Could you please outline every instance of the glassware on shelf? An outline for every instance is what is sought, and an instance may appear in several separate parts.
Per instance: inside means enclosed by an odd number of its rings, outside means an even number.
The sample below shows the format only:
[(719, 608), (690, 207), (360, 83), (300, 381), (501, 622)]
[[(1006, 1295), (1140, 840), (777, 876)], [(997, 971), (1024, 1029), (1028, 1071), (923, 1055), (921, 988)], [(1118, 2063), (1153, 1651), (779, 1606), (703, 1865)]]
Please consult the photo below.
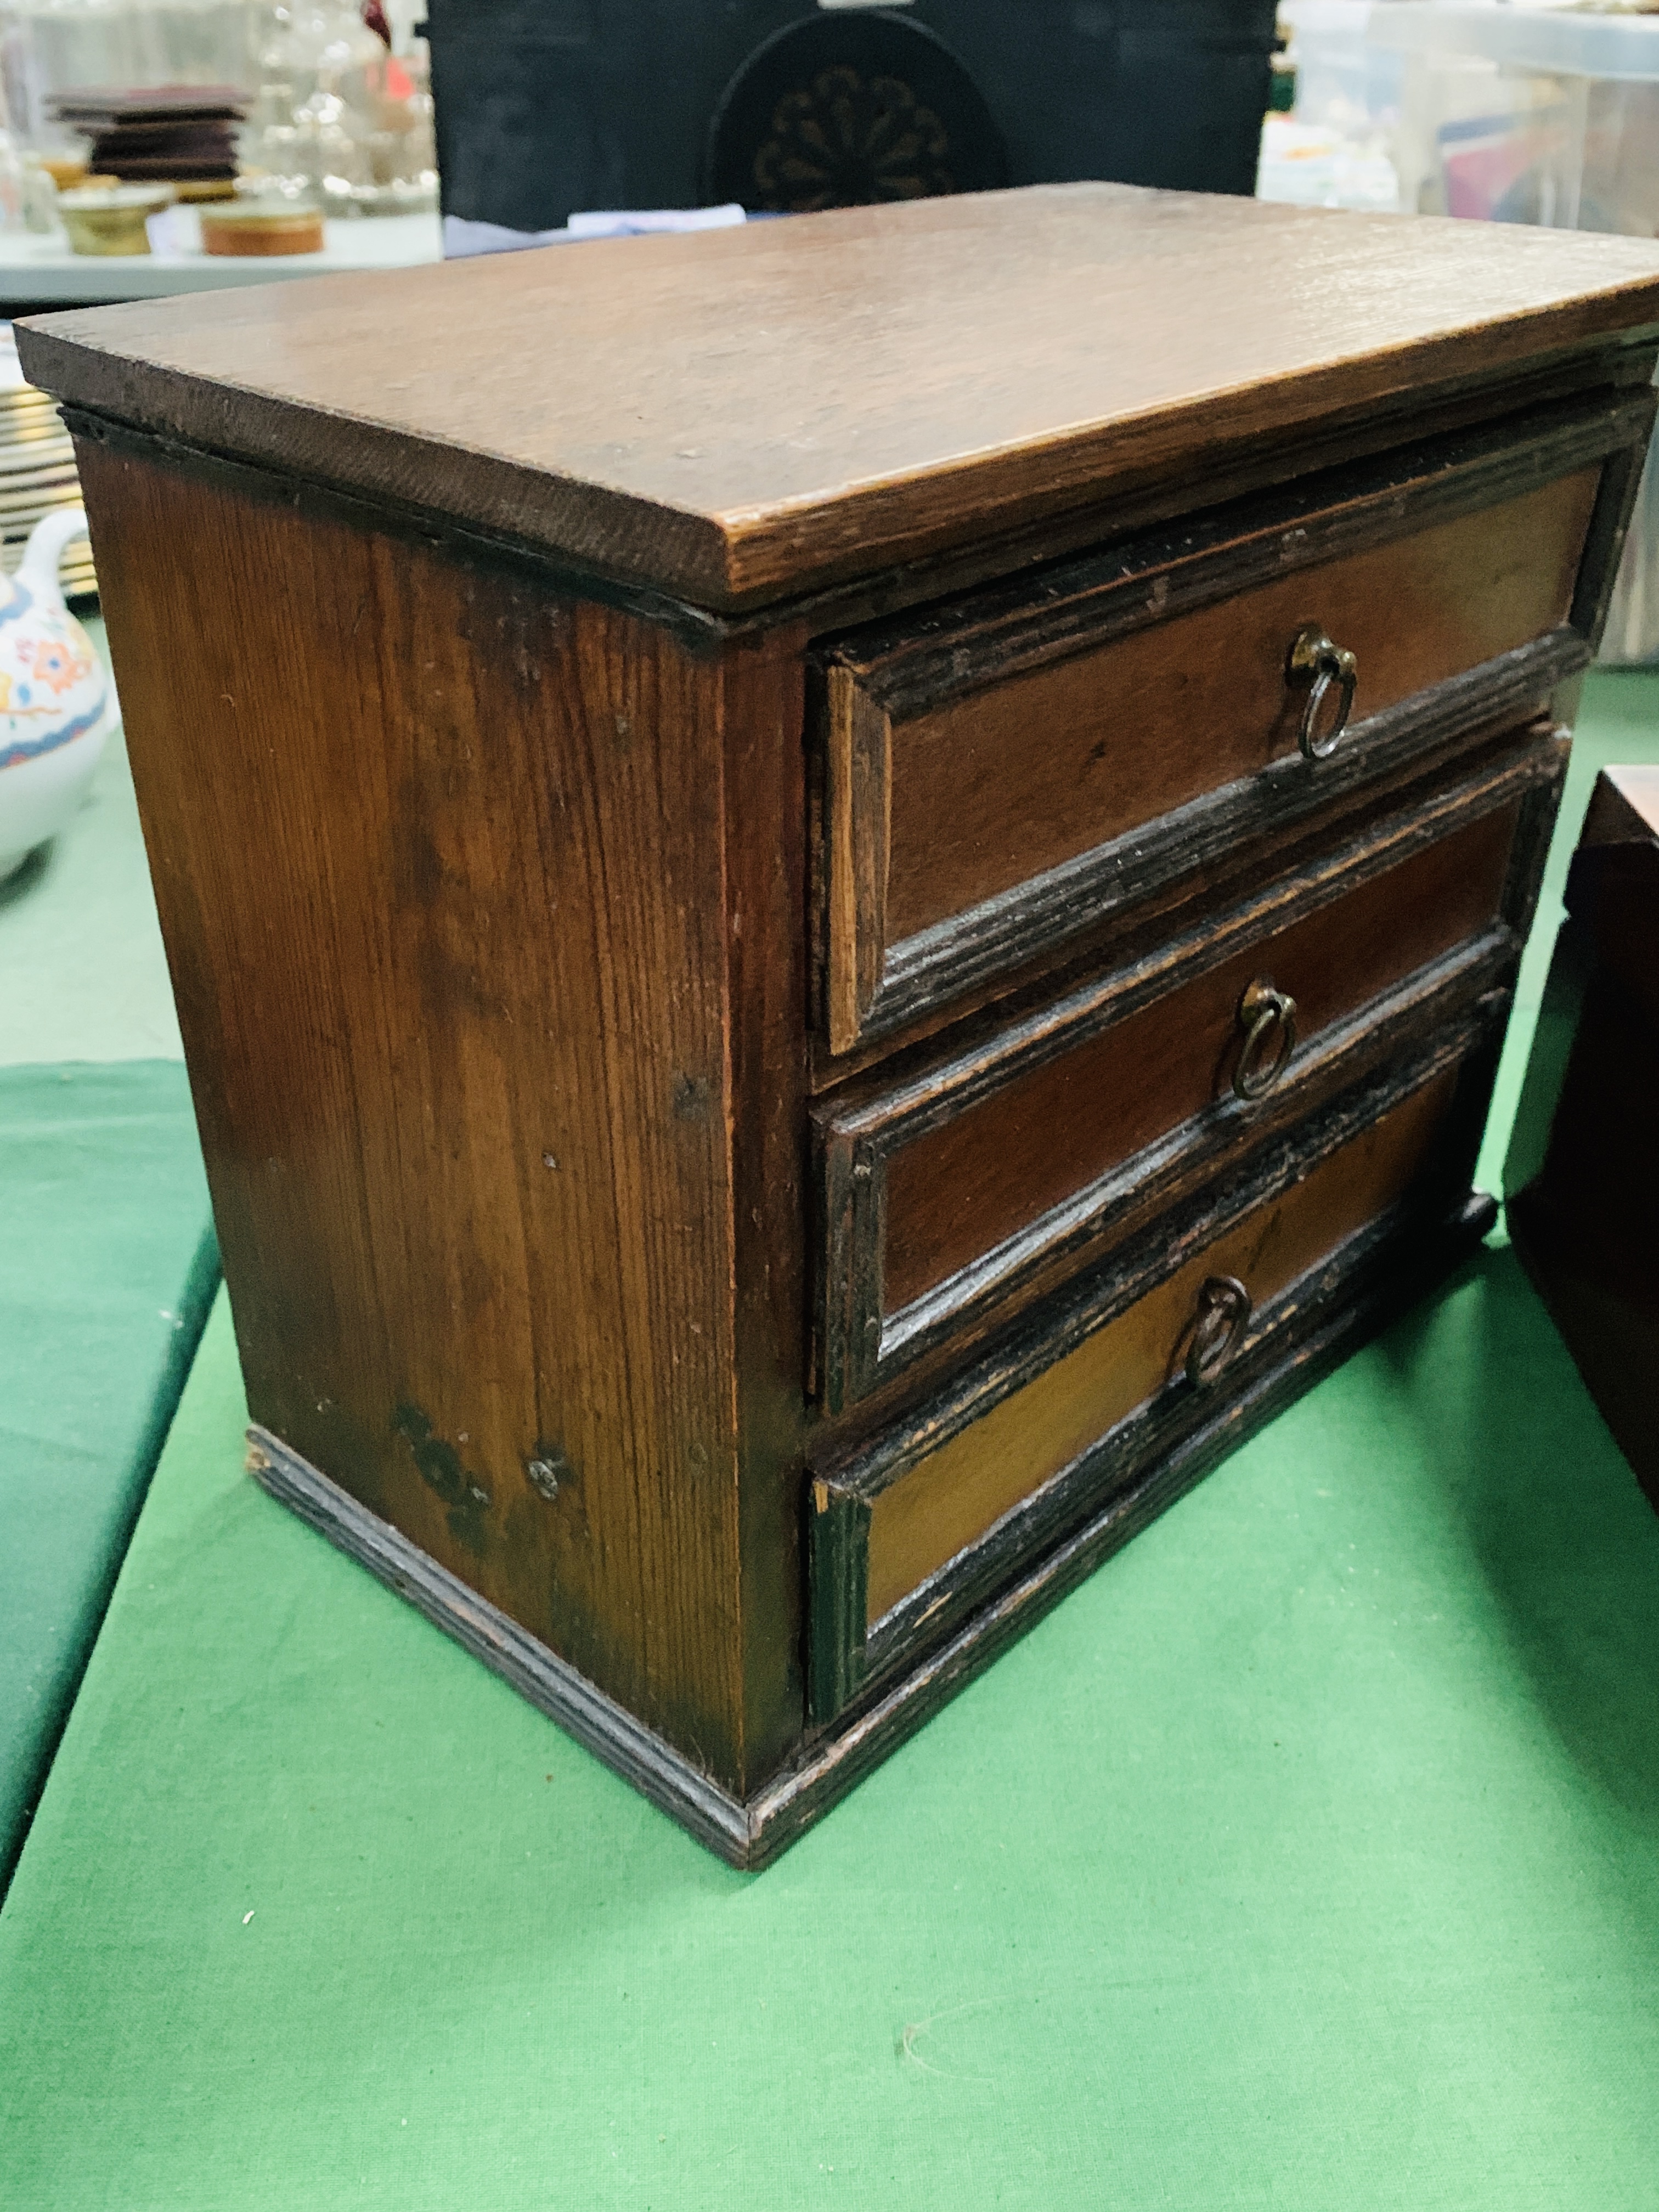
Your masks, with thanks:
[(331, 216), (398, 213), (434, 208), (437, 196), (436, 160), (422, 46), (401, 58), (392, 52), (386, 36), (368, 27), (357, 8), (322, 0), (293, 0), (267, 8), (263, 33), (256, 44), (258, 91), (242, 137), (241, 151), (248, 191), (319, 203)]
[(27, 184), (23, 164), (9, 132), (0, 128), (0, 232), (15, 233), (27, 228)]
[[(21, 206), (22, 227), (33, 234), (50, 234), (59, 227), (58, 179), (35, 149), (24, 149), (19, 154), (21, 164)], [(75, 164), (84, 175), (84, 165)]]

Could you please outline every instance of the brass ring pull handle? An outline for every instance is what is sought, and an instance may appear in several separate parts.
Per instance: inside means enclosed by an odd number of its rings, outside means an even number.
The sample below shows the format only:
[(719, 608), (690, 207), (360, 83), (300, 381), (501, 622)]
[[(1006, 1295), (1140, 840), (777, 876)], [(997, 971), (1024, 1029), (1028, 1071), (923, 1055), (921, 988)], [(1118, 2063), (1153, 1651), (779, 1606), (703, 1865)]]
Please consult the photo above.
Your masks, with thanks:
[[(1357, 680), (1357, 656), (1335, 644), (1316, 623), (1305, 626), (1291, 644), (1287, 672), (1291, 682), (1305, 682), (1309, 686), (1298, 730), (1299, 750), (1310, 762), (1326, 759), (1334, 752), (1346, 729), (1353, 703)], [(1326, 704), (1334, 686), (1340, 691), (1336, 712), (1322, 738), (1319, 733)]]
[(1237, 1016), (1245, 1037), (1232, 1080), (1232, 1088), (1239, 1100), (1249, 1103), (1266, 1096), (1279, 1082), (1297, 1048), (1296, 1000), (1277, 989), (1267, 979), (1256, 979), (1243, 993)]
[(1201, 1287), (1185, 1364), (1186, 1379), (1196, 1388), (1212, 1381), (1225, 1362), (1249, 1323), (1253, 1302), (1243, 1284), (1232, 1277), (1211, 1277)]

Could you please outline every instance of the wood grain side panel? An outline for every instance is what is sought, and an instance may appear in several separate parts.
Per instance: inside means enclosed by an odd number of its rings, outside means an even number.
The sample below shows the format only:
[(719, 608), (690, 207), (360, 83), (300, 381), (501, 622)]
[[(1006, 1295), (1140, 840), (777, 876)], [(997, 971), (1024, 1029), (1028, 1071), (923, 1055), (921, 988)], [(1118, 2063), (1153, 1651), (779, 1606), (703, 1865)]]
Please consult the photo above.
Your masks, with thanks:
[(1300, 696), (1286, 690), (1285, 664), (1291, 640), (1312, 621), (1359, 657), (1355, 718), (1366, 717), (1544, 634), (1566, 619), (1601, 471), (1589, 468), (1504, 504), (1268, 585), (894, 723), (890, 735), (890, 824), (884, 940), (889, 947), (1194, 799), (1295, 753)]
[(1163, 1387), (1178, 1366), (1199, 1289), (1211, 1274), (1236, 1275), (1259, 1304), (1274, 1295), (1405, 1193), (1431, 1158), (1455, 1090), (1456, 1073), (1437, 1079), (1270, 1204), (1246, 1219), (1033, 1382), (1006, 1400), (873, 1498), (868, 1540), (867, 1618), (872, 1624), (913, 1589)]
[(533, 581), (202, 482), (84, 442), (79, 450), (112, 641), (253, 1417), (714, 1774), (735, 1781), (743, 1767), (737, 1403), (719, 675), (630, 617), (550, 600)]
[(895, 1151), (887, 1161), (883, 1290), (889, 1313), (908, 1304), (1228, 1093), (1242, 1043), (1237, 1009), (1253, 978), (1267, 980), (1296, 1000), (1299, 1051), (1305, 1052), (1324, 1031), (1497, 918), (1518, 812), (1511, 803), (1218, 966)]

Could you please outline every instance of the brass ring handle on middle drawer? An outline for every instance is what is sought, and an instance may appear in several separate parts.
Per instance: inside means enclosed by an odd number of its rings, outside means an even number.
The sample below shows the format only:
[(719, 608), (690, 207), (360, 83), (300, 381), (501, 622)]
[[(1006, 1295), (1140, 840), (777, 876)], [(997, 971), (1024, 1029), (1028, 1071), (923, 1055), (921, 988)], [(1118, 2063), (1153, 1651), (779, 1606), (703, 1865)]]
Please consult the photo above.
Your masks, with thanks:
[(1238, 1005), (1237, 1019), (1245, 1038), (1232, 1079), (1232, 1090), (1241, 1101), (1250, 1103), (1265, 1096), (1277, 1085), (1294, 1052), (1297, 1042), (1296, 1000), (1275, 988), (1268, 980), (1258, 978), (1248, 986)]
[(1196, 1316), (1192, 1328), (1185, 1364), (1186, 1379), (1195, 1388), (1209, 1382), (1220, 1370), (1249, 1323), (1253, 1303), (1244, 1285), (1234, 1277), (1211, 1277), (1200, 1290)]
[[(1292, 683), (1305, 683), (1309, 688), (1298, 727), (1298, 744), (1303, 755), (1311, 762), (1325, 760), (1335, 751), (1348, 722), (1355, 696), (1358, 666), (1355, 653), (1335, 644), (1317, 623), (1306, 625), (1293, 641), (1289, 656), (1287, 675)], [(1334, 686), (1340, 694), (1335, 716), (1322, 737), (1320, 732), (1321, 720)]]

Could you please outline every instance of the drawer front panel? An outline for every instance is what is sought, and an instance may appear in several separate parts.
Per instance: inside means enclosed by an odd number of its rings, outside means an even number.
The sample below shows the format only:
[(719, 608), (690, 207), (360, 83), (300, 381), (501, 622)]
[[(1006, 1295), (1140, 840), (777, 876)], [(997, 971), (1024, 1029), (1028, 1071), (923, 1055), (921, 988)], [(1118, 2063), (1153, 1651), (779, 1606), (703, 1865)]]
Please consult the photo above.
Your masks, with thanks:
[[(1476, 772), (1420, 794), (1302, 874), (1267, 886), (1242, 908), (1206, 917), (1181, 939), (903, 1085), (820, 1109), (818, 1162), (823, 1184), (819, 1334), (821, 1401), (835, 1414), (967, 1328), (989, 1325), (1102, 1255), (1150, 1214), (1374, 1064), (1447, 1006), (1508, 985), (1530, 915), (1533, 884), (1565, 766), (1565, 744), (1541, 736), (1504, 748)], [(1291, 1000), (1263, 1017), (1267, 988)]]
[(939, 1286), (1161, 1137), (1226, 1099), (1243, 1043), (1240, 1005), (1254, 980), (1293, 998), (1299, 1051), (1316, 1045), (1332, 1026), (1497, 921), (1519, 808), (1513, 803), (1232, 958), (894, 1154), (887, 1168), (884, 1291), (890, 1315)]
[(813, 1709), (823, 1719), (872, 1680), (951, 1631), (957, 1620), (1203, 1423), (1227, 1427), (1228, 1412), (1270, 1367), (1290, 1368), (1312, 1333), (1340, 1331), (1360, 1292), (1408, 1273), (1463, 1205), (1498, 1033), (1492, 1020), (1457, 1024), (1407, 1066), (1358, 1090), (1299, 1135), (1317, 1149), (1310, 1168), (1293, 1144), (1125, 1255), (1125, 1262), (1025, 1346), (969, 1371), (942, 1402), (872, 1443), (854, 1461), (812, 1476), (808, 1512)]
[(1408, 1189), (1431, 1153), (1456, 1079), (1442, 1075), (1284, 1195), (1245, 1219), (1034, 1382), (1013, 1395), (874, 1498), (869, 1530), (866, 1620), (874, 1621), (1109, 1430), (1180, 1376), (1200, 1287), (1212, 1278), (1241, 1280), (1255, 1306), (1264, 1305)]
[[(1623, 496), (1652, 411), (1647, 396), (1547, 411), (1529, 429), (1489, 433), (1176, 534), (1124, 549), (830, 650), (823, 668), (820, 985), (823, 1025), (836, 1052), (918, 1020), (1247, 841), (1339, 797), (1425, 748), (1524, 716), (1588, 658), (1608, 532), (1592, 524)], [(1297, 660), (1297, 640), (1323, 634), (1332, 653)]]
[(1297, 752), (1303, 692), (1286, 678), (1290, 647), (1310, 620), (1357, 657), (1355, 714), (1361, 719), (1527, 643), (1565, 621), (1598, 476), (1587, 471), (1504, 506), (1282, 580), (893, 726), (887, 924), (900, 939), (914, 936), (1066, 860)]

